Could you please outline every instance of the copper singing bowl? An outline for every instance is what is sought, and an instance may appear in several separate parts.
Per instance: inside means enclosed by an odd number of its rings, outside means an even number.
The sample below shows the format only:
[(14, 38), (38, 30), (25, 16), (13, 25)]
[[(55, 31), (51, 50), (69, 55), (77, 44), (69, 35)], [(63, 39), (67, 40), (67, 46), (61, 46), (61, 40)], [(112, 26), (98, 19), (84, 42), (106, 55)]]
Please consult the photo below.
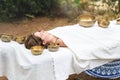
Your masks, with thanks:
[(95, 21), (95, 16), (91, 15), (86, 15), (88, 14), (84, 15), (81, 15), (79, 19), (79, 25), (85, 27), (91, 27), (95, 24), (96, 20)]
[(34, 55), (38, 55), (42, 54), (43, 50), (44, 50), (43, 46), (32, 46), (31, 49), (32, 54)]
[(54, 52), (58, 50), (59, 48), (60, 47), (58, 43), (50, 43), (48, 46), (48, 50), (52, 52)]
[(98, 26), (103, 28), (107, 28), (108, 27), (110, 23), (108, 19), (102, 18), (103, 19), (99, 19), (98, 22)]
[(13, 36), (11, 35), (5, 34), (1, 34), (1, 40), (4, 42), (10, 42), (12, 40)]
[(116, 20), (118, 25), (120, 25), (120, 19), (118, 19)]

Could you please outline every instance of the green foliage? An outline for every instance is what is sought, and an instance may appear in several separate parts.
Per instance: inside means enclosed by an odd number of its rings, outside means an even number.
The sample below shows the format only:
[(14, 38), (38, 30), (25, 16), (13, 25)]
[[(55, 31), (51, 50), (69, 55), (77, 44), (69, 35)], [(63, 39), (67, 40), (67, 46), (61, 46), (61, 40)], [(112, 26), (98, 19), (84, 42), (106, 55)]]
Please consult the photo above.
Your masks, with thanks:
[(80, 5), (80, 0), (74, 0), (74, 2), (78, 5)]
[(59, 1), (57, 0), (0, 0), (0, 20), (8, 20), (13, 18), (17, 18), (25, 16), (27, 14), (36, 16), (39, 15), (53, 15), (53, 13), (52, 9), (55, 7), (59, 6)]

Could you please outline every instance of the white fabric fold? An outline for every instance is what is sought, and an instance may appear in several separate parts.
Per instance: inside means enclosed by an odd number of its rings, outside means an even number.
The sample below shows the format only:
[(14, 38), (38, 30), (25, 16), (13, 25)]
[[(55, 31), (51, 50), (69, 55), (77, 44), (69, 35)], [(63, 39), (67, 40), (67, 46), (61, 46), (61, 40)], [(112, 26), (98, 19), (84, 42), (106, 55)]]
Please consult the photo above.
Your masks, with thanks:
[(72, 52), (67, 48), (61, 48), (56, 52), (50, 52), (50, 53), (52, 56), (54, 61), (54, 65), (55, 77), (56, 80), (66, 80), (70, 74), (74, 74), (75, 72), (73, 67), (73, 63)]
[[(53, 67), (54, 65), (52, 56), (47, 52), (49, 51), (44, 50), (44, 54), (35, 56), (36, 55), (32, 55), (31, 51), (27, 49), (25, 49), (24, 45), (21, 45), (16, 42), (12, 41), (7, 43), (0, 41), (0, 76), (5, 76), (10, 80), (55, 80), (54, 71), (54, 67)], [(48, 75), (45, 74), (48, 73)]]

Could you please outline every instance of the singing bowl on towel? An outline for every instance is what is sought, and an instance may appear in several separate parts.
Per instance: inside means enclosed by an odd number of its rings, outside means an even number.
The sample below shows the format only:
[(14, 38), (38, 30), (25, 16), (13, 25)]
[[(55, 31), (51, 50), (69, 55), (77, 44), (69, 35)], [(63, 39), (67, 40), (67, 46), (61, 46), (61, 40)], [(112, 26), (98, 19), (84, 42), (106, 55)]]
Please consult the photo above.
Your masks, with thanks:
[(84, 14), (80, 16), (79, 19), (79, 25), (85, 27), (91, 27), (95, 24), (96, 20), (94, 15)]
[(32, 46), (31, 48), (31, 51), (33, 55), (38, 55), (42, 54), (43, 50), (44, 50), (43, 46), (38, 46), (40, 45), (36, 46)]
[(11, 35), (5, 34), (1, 34), (1, 40), (4, 42), (10, 42), (12, 40), (13, 36)]
[(52, 52), (54, 52), (58, 50), (60, 46), (58, 43), (52, 43), (48, 44), (48, 50)]
[(117, 19), (116, 21), (119, 26), (120, 24), (120, 19)]
[(108, 19), (106, 18), (102, 18), (98, 20), (98, 26), (103, 28), (107, 28), (108, 27), (110, 23)]
[(23, 36), (17, 36), (15, 39), (15, 41), (19, 43), (19, 44), (23, 44), (25, 42), (25, 38), (27, 37)]

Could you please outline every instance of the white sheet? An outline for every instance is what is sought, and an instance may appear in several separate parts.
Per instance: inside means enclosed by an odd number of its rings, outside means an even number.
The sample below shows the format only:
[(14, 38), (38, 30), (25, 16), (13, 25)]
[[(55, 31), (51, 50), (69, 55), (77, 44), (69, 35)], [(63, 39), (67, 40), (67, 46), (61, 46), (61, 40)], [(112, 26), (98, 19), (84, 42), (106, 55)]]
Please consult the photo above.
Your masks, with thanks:
[(88, 28), (84, 28), (79, 26), (78, 24), (70, 26), (64, 26), (64, 28), (62, 28), (62, 31), (60, 28), (56, 28), (52, 30), (48, 31), (61, 38), (67, 44), (68, 48), (61, 48), (56, 52), (49, 52), (48, 50), (44, 50), (42, 55), (35, 56), (31, 54), (30, 50), (25, 49), (24, 45), (21, 45), (13, 41), (12, 41), (9, 43), (5, 43), (1, 41), (0, 42), (0, 73), (1, 77), (3, 75), (7, 76), (9, 80), (65, 80), (71, 74), (75, 73), (79, 73), (83, 71), (84, 70), (92, 68), (107, 63), (112, 60), (120, 58), (120, 54), (119, 56), (120, 50), (119, 48), (120, 44), (120, 26), (115, 24), (115, 21), (111, 21), (109, 28), (106, 28), (106, 29), (98, 27), (96, 23), (94, 26), (95, 27)]
[[(74, 68), (77, 73), (80, 73), (84, 69), (93, 68), (99, 65), (101, 65), (109, 61), (116, 59), (120, 59), (120, 54), (119, 56), (120, 50), (120, 25), (118, 25), (117, 26), (116, 21), (111, 21), (109, 26), (108, 28), (104, 28), (98, 27), (98, 26), (97, 22), (93, 27), (87, 28), (82, 27), (77, 24), (76, 25), (64, 26), (64, 28), (62, 27), (58, 27), (49, 31), (52, 35), (53, 34), (58, 37), (61, 38), (71, 51), (73, 52)], [(96, 64), (92, 64), (91, 66), (91, 62), (95, 62)], [(99, 60), (99, 62), (96, 63), (96, 61)], [(103, 60), (105, 61), (102, 61)]]
[(5, 75), (10, 80), (55, 80), (53, 64), (53, 60), (52, 56), (48, 53), (45, 49), (44, 54), (36, 56), (31, 54), (30, 50), (25, 49), (25, 47), (24, 46), (17, 43), (13, 41), (12, 41), (9, 43), (5, 43), (0, 41), (0, 74), (1, 76)]

